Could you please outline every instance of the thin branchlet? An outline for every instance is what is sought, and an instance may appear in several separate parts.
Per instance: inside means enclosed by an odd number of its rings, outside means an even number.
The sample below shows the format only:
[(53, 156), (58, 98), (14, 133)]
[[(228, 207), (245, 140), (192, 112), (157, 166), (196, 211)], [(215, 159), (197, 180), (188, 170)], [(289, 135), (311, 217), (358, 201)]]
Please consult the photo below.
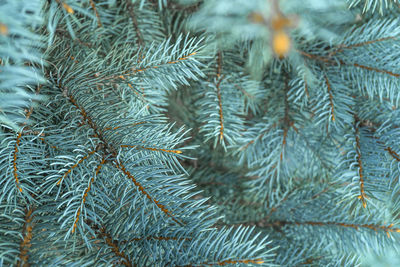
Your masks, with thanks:
[(263, 224), (263, 227), (277, 227), (281, 228), (281, 227), (293, 225), (300, 226), (323, 226), (321, 227), (334, 226), (338, 227), (351, 228), (357, 230), (358, 230), (362, 229), (367, 230), (367, 229), (372, 230), (378, 233), (378, 231), (384, 231), (389, 239), (390, 237), (390, 233), (400, 233), (400, 228), (396, 228), (395, 229), (394, 224), (385, 225), (369, 224), (354, 224), (337, 222), (333, 222), (327, 221), (328, 222), (314, 221), (306, 221), (302, 222), (290, 221), (274, 221), (274, 222)]
[(112, 237), (107, 231), (106, 227), (102, 227), (97, 225), (88, 219), (84, 221), (94, 230), (94, 231), (98, 236), (99, 238), (104, 240), (107, 245), (109, 246), (113, 253), (121, 259), (118, 263), (128, 267), (135, 267), (138, 266), (134, 263), (132, 263), (128, 256), (119, 248), (118, 243), (114, 241)]
[(19, 267), (26, 267), (30, 266), (29, 263), (29, 249), (30, 251), (32, 237), (33, 223), (32, 221), (34, 216), (33, 215), (34, 207), (30, 207), (25, 210), (25, 213), (22, 239), (20, 245), (20, 251), (18, 260), (17, 265)]
[(266, 134), (274, 128), (278, 126), (277, 125), (275, 122), (271, 127), (265, 130), (264, 130), (257, 135), (257, 137), (251, 140), (245, 145), (240, 148), (240, 151), (244, 151), (244, 150), (248, 149), (249, 146), (253, 144), (260, 139), (262, 139), (265, 135)]
[(79, 161), (69, 168), (57, 182), (57, 185), (60, 185), (61, 183), (68, 175), (70, 173), (80, 164), (90, 157), (92, 155), (97, 152), (97, 147), (95, 150), (89, 151), (87, 155), (83, 156)]
[(160, 151), (168, 153), (180, 154), (183, 152), (180, 150), (165, 149), (159, 148), (145, 147), (141, 146), (129, 145), (121, 145), (122, 148), (132, 148), (148, 150), (155, 151)]
[(217, 59), (217, 72), (216, 77), (217, 81), (216, 85), (218, 102), (219, 111), (220, 129), (219, 133), (220, 139), (220, 141), (222, 141), (224, 136), (224, 118), (222, 105), (221, 88), (220, 86), (223, 78), (222, 73), (222, 57), (221, 52), (218, 52)]
[(386, 147), (385, 150), (388, 151), (388, 152), (395, 160), (400, 162), (400, 155), (396, 152), (390, 147)]
[(156, 205), (161, 211), (169, 217), (175, 222), (183, 227), (183, 223), (181, 222), (177, 219), (172, 214), (165, 206), (161, 204), (148, 193), (145, 189), (137, 180), (126, 168), (123, 164), (115, 160), (114, 163), (116, 168), (117, 168), (123, 172), (134, 184), (144, 196)]
[(284, 106), (285, 106), (283, 122), (283, 135), (281, 149), (280, 158), (280, 162), (281, 160), (282, 162), (287, 140), (287, 136), (290, 125), (289, 109), (288, 94), (289, 89), (288, 78), (289, 80), (288, 74), (285, 75), (284, 84), (285, 84), (284, 91), (285, 95), (284, 96)]
[[(222, 266), (234, 264), (258, 264), (256, 265), (263, 264), (264, 262), (264, 260), (260, 258), (255, 258), (257, 259), (230, 259), (222, 261), (210, 262), (204, 262), (200, 263), (200, 265), (205, 266)], [(179, 267), (192, 267), (199, 266), (199, 264), (186, 264), (188, 265), (180, 266), (176, 266)]]
[(101, 22), (100, 17), (95, 4), (93, 0), (90, 0), (90, 4), (95, 13), (97, 20), (98, 27), (100, 28), (102, 27), (102, 23)]
[(400, 36), (392, 36), (388, 37), (380, 38), (368, 41), (357, 43), (350, 45), (345, 45), (343, 44), (338, 46), (338, 49), (334, 51), (331, 55), (332, 56), (344, 51), (345, 50), (361, 47), (368, 45), (385, 41), (390, 40), (396, 39)]
[(364, 174), (362, 160), (361, 150), (359, 132), (359, 121), (357, 117), (355, 115), (355, 126), (354, 124), (355, 132), (356, 150), (358, 167), (358, 171), (360, 186), (360, 194), (358, 197), (362, 203), (363, 207), (365, 208), (367, 204), (366, 200), (367, 198), (365, 191), (364, 184), (365, 179)]
[(144, 45), (144, 40), (138, 24), (134, 9), (134, 5), (131, 0), (126, 0), (126, 3), (129, 15), (132, 22), (132, 24), (136, 34), (136, 42), (138, 47), (139, 53), (138, 58), (139, 56), (139, 60), (141, 60), (141, 53), (140, 55), (141, 49)]
[[(105, 162), (105, 158), (103, 157), (99, 165), (97, 166), (95, 171), (95, 175), (90, 179), (88, 187), (85, 189), (83, 197), (81, 206), (84, 206), (85, 202), (95, 178), (96, 177), (97, 177), (101, 169)], [(74, 233), (76, 229), (77, 225), (78, 221), (79, 223), (79, 219), (81, 212), (81, 207), (79, 207), (75, 217), (74, 225), (73, 226), (72, 233)]]
[(298, 50), (296, 51), (300, 53), (300, 54), (310, 59), (315, 60), (316, 60), (325, 64), (337, 66), (352, 66), (370, 71), (376, 72), (378, 73), (382, 73), (395, 77), (400, 77), (400, 73), (396, 73), (383, 69), (376, 68), (356, 63), (349, 63), (342, 60), (338, 60), (332, 57), (328, 57), (320, 56), (308, 53), (304, 51)]
[(128, 243), (133, 241), (137, 242), (145, 240), (150, 241), (172, 241), (170, 240), (177, 241), (190, 241), (193, 239), (191, 238), (181, 238), (175, 237), (157, 236), (147, 236), (149, 237), (136, 238), (132, 238), (128, 240), (130, 241), (121, 241), (122, 244)]
[(18, 174), (17, 160), (17, 156), (19, 151), (19, 146), (21, 139), (21, 137), (22, 133), (20, 132), (17, 134), (16, 141), (14, 149), (13, 162), (13, 173), (17, 189), (21, 192), (22, 192), (22, 188), (21, 188), (19, 179)]
[(326, 87), (327, 85), (327, 89), (329, 96), (329, 100), (330, 106), (331, 118), (333, 122), (335, 121), (335, 117), (334, 112), (335, 111), (334, 106), (333, 100), (332, 87), (326, 74), (324, 76)]
[(135, 75), (135, 74), (144, 72), (148, 70), (160, 68), (163, 66), (168, 65), (172, 65), (190, 59), (190, 57), (195, 55), (198, 53), (194, 52), (187, 55), (181, 57), (176, 60), (166, 62), (166, 63), (153, 66), (151, 66), (143, 68), (129, 70), (125, 71), (121, 74), (114, 75), (105, 77), (102, 79), (107, 80), (126, 80), (130, 77)]

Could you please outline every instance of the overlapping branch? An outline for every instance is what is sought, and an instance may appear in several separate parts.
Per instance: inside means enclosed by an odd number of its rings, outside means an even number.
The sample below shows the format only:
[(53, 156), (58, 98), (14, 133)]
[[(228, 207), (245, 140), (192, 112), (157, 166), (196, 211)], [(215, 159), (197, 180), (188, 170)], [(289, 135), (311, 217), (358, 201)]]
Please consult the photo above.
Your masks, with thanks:
[[(134, 185), (138, 187), (139, 191), (148, 198), (151, 202), (155, 203), (158, 208), (169, 217), (174, 221), (180, 225), (184, 225), (179, 221), (177, 220), (165, 206), (161, 204), (148, 193), (145, 189), (136, 179), (126, 168), (122, 163), (115, 159), (114, 162), (115, 166), (125, 174), (134, 184)], [(100, 139), (115, 158), (117, 155), (116, 149), (110, 144), (107, 141), (104, 137), (102, 132), (93, 121), (91, 118), (83, 108), (79, 106), (77, 101), (70, 95), (66, 93), (64, 88), (63, 92), (69, 100), (80, 112), (83, 117), (85, 122), (92, 128), (95, 133), (96, 137)]]
[(163, 205), (158, 202), (160, 201), (155, 200), (145, 189), (136, 179), (126, 168), (123, 164), (115, 160), (114, 163), (116, 167), (120, 170), (130, 179), (143, 195), (145, 195), (151, 202), (155, 203), (158, 208), (175, 222), (182, 226), (184, 224), (183, 223), (176, 219), (167, 208)]
[(106, 228), (104, 227), (100, 227), (89, 220), (86, 220), (86, 222), (95, 232), (99, 237), (105, 241), (105, 242), (111, 249), (115, 255), (121, 258), (121, 259), (118, 263), (128, 267), (134, 267), (138, 266), (136, 264), (131, 262), (127, 255), (119, 248), (117, 243), (113, 240), (112, 236), (108, 233)]

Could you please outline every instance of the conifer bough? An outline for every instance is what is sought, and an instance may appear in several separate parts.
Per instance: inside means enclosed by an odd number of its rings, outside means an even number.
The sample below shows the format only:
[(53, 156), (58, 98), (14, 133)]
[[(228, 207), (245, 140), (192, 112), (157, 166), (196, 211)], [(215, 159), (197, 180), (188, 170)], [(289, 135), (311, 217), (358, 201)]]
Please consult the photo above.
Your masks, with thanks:
[(50, 0), (0, 0), (0, 265), (35, 266), (359, 266), (396, 265), (400, 259), (395, 253), (400, 247), (400, 155), (399, 113), (400, 91), (400, 9), (398, 0), (334, 0), (330, 1), (306, 0), (300, 3), (296, 0)]

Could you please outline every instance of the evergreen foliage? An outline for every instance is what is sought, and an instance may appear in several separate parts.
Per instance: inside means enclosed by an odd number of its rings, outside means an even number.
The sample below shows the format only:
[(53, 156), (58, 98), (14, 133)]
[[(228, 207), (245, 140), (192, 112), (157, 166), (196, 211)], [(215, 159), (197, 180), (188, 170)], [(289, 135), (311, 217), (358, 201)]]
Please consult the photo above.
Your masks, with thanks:
[(161, 0), (0, 0), (0, 265), (39, 266), (372, 266), (389, 262), (384, 255), (392, 255), (394, 267), (400, 258), (395, 256), (400, 246), (400, 112), (400, 9), (398, 0), (303, 0)]

